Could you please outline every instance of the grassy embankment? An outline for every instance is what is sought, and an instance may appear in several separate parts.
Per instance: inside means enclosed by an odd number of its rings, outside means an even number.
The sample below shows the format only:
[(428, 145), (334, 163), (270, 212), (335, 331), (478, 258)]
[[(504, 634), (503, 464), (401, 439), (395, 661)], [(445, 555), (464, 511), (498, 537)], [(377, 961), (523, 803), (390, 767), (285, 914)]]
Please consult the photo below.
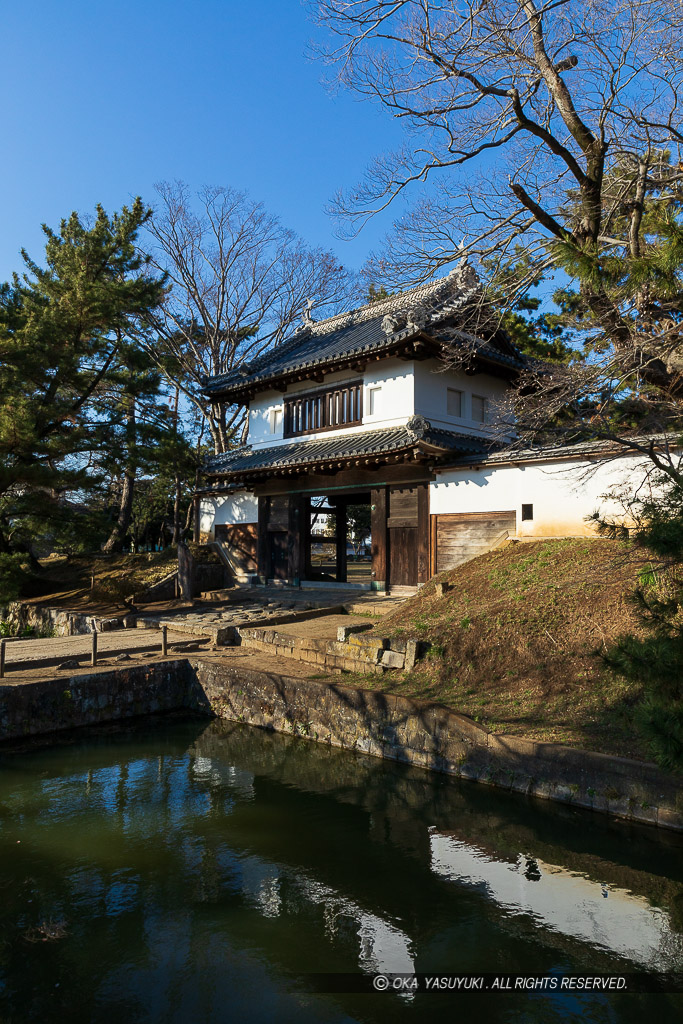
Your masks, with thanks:
[[(642, 628), (630, 597), (647, 562), (615, 542), (589, 538), (512, 544), (442, 574), (374, 628), (375, 633), (400, 637), (420, 637), (433, 643), (431, 651), (412, 673), (353, 678), (354, 684), (442, 703), (475, 719), (489, 730), (650, 760), (649, 755), (632, 723), (631, 709), (640, 696), (639, 688), (616, 675), (600, 656), (619, 635), (628, 632), (639, 633)], [(435, 582), (448, 582), (452, 587), (442, 598), (436, 595)]]
[[(73, 610), (89, 609), (96, 613), (124, 608), (125, 599), (134, 593), (139, 593), (159, 582), (177, 569), (177, 549), (169, 548), (162, 552), (137, 554), (122, 554), (109, 557), (97, 556), (79, 556), (68, 559), (62, 556), (52, 556), (41, 561), (42, 573), (31, 580), (20, 599), (66, 607)], [(218, 556), (209, 548), (191, 544), (192, 553), (199, 562), (217, 561)]]

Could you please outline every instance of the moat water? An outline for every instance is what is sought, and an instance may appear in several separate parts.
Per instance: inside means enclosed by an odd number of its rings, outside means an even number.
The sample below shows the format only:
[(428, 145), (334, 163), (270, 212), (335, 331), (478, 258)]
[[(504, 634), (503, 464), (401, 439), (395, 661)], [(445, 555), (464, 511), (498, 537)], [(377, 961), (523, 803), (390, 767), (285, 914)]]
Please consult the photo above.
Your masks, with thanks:
[(90, 731), (0, 755), (0, 1022), (222, 1023), (468, 1020), (499, 1022), (665, 1022), (683, 1019), (683, 995), (574, 992), (394, 994), (320, 991), (320, 975), (432, 972), (534, 973), (683, 971), (683, 838), (548, 804), (232, 723), (159, 718), (124, 728)]

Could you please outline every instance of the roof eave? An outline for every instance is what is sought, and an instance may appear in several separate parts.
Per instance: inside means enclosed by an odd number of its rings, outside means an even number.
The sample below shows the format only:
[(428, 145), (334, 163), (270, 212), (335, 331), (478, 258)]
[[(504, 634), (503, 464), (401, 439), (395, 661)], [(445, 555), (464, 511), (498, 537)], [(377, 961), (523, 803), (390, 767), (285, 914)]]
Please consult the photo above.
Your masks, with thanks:
[(441, 342), (420, 328), (412, 327), (403, 329), (387, 337), (386, 342), (350, 351), (343, 356), (315, 362), (304, 363), (288, 371), (263, 377), (243, 383), (236, 383), (218, 390), (213, 390), (206, 386), (202, 392), (213, 402), (247, 403), (256, 393), (268, 390), (280, 390), (282, 384), (286, 388), (290, 384), (346, 369), (353, 368), (371, 361), (398, 355), (415, 341), (421, 342), (437, 350), (441, 350)]

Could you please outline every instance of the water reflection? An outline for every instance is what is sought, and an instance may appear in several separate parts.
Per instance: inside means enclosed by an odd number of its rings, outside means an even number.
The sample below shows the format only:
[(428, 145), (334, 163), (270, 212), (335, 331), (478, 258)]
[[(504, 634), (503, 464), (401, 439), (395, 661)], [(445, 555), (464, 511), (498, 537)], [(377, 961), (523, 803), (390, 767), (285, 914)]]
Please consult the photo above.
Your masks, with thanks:
[(619, 887), (611, 886), (520, 853), (514, 862), (497, 861), (483, 851), (459, 839), (431, 830), (432, 864), (434, 871), (456, 883), (476, 887), (508, 914), (529, 916), (534, 927), (545, 928), (582, 940), (606, 952), (616, 953), (647, 970), (678, 970), (683, 962), (683, 936), (672, 929), (668, 914), (645, 899)]
[[(81, 737), (78, 742), (0, 757), (0, 1019), (10, 1021), (88, 1020), (195, 1021), (253, 1020), (346, 1021), (418, 1020), (453, 1009), (448, 997), (387, 998), (313, 995), (303, 989), (300, 977), (307, 972), (516, 971), (683, 969), (681, 930), (683, 867), (680, 836), (629, 828), (595, 817), (362, 757), (228, 723), (166, 722)], [(522, 996), (458, 996), (458, 1012), (503, 1021), (637, 1021), (654, 1008), (661, 1020), (676, 1019), (680, 996), (586, 996)], [(65, 937), (34, 941), (41, 927), (63, 926)]]

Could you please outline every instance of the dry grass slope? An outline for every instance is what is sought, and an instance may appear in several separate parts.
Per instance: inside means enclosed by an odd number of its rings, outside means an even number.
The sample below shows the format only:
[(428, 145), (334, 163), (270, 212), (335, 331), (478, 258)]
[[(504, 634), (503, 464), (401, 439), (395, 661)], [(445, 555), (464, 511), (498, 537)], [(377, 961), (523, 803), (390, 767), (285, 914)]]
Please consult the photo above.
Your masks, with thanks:
[[(44, 576), (34, 581), (23, 596), (41, 601), (49, 597), (51, 604), (67, 606), (74, 609), (87, 608), (100, 613), (105, 609), (115, 610), (124, 607), (124, 601), (130, 594), (143, 591), (159, 582), (177, 569), (177, 549), (169, 548), (161, 552), (136, 554), (123, 554), (107, 557), (75, 557), (69, 560), (62, 556), (53, 556), (43, 562)], [(219, 558), (209, 547), (191, 544), (190, 548), (196, 560), (202, 562), (215, 562)]]
[[(586, 538), (509, 545), (440, 575), (375, 629), (385, 635), (420, 637), (432, 641), (432, 651), (414, 672), (398, 678), (393, 674), (377, 678), (377, 687), (423, 699), (436, 700), (474, 718), (490, 730), (580, 746), (650, 760), (631, 722), (631, 708), (639, 696), (638, 688), (614, 675), (600, 655), (618, 635), (641, 629), (630, 596), (648, 561), (614, 542)], [(452, 588), (442, 597), (437, 596), (435, 582), (448, 582)]]

